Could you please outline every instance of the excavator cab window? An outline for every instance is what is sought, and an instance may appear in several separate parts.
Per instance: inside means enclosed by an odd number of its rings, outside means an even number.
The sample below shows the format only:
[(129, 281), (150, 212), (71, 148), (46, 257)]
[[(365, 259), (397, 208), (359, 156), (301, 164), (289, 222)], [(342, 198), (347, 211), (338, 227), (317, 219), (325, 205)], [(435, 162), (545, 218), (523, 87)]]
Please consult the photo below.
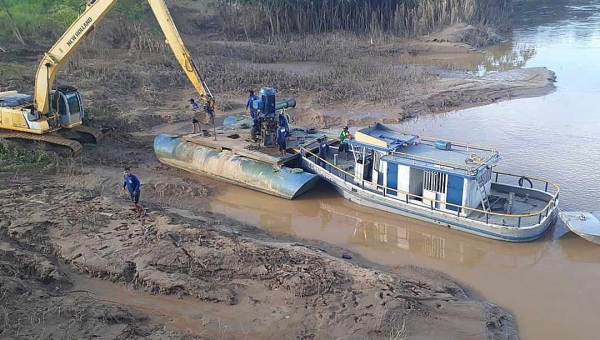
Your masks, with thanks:
[(81, 109), (80, 100), (77, 92), (69, 93), (66, 97), (68, 105), (69, 110), (69, 114), (77, 114), (81, 112)]
[(67, 107), (64, 99), (62, 95), (61, 96), (59, 92), (57, 103), (58, 101), (58, 113), (61, 115), (68, 115)]

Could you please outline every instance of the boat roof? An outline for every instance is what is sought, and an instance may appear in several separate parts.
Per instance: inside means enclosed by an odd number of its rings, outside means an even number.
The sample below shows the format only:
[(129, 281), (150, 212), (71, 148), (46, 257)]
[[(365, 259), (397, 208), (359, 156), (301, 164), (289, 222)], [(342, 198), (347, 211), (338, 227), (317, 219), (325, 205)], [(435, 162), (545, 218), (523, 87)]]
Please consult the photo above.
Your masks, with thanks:
[(380, 123), (376, 123), (376, 124), (363, 129), (357, 130), (353, 142), (356, 142), (364, 144), (369, 144), (377, 149), (388, 151), (393, 151), (399, 149), (405, 144), (411, 144), (420, 138), (419, 136), (394, 130)]
[[(375, 149), (388, 153), (382, 159), (389, 162), (427, 170), (433, 170), (467, 176), (474, 176), (488, 166), (494, 166), (499, 160), (499, 152), (494, 148), (458, 142), (448, 141), (397, 131), (382, 124), (378, 123), (372, 126), (357, 131), (354, 139), (349, 141), (350, 145)], [(449, 150), (443, 147), (449, 144)], [(441, 148), (436, 147), (437, 143)]]

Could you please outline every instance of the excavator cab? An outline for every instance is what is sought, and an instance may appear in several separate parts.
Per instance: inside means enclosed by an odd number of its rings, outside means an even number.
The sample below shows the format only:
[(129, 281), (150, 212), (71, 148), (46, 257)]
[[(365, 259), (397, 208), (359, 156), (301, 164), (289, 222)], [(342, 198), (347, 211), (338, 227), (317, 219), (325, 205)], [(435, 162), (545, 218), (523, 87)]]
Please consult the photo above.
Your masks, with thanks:
[(51, 112), (58, 113), (58, 123), (63, 127), (69, 128), (81, 123), (84, 116), (84, 108), (81, 96), (77, 89), (71, 86), (60, 86), (51, 92)]

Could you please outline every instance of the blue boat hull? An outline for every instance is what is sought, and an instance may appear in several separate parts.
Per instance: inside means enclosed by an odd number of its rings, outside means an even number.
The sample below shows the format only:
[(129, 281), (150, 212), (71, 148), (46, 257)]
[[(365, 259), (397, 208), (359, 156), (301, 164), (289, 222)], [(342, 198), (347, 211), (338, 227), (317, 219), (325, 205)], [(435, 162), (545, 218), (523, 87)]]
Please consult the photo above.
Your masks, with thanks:
[(163, 134), (154, 137), (154, 152), (161, 163), (181, 169), (195, 174), (206, 175), (234, 184), (290, 200), (313, 188), (318, 181), (319, 177), (313, 174), (284, 166), (278, 171), (270, 164), (247, 158), (228, 151), (223, 151), (185, 141), (179, 136)]
[(544, 217), (535, 225), (524, 227), (504, 226), (460, 216), (454, 213), (431, 209), (426, 206), (405, 202), (389, 196), (385, 197), (379, 192), (363, 189), (358, 185), (336, 176), (306, 157), (303, 157), (303, 166), (306, 170), (318, 175), (325, 181), (331, 184), (337, 192), (347, 199), (360, 205), (429, 222), (473, 234), (493, 239), (512, 242), (526, 242), (533, 241), (541, 237), (551, 225), (556, 222), (558, 215), (557, 201), (548, 215)]

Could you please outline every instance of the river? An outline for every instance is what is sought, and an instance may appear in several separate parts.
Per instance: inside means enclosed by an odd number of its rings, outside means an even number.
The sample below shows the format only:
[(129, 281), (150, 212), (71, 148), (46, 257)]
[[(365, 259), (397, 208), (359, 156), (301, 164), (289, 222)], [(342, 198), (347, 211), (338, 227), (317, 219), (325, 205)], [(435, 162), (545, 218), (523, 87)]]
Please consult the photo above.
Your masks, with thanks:
[[(597, 324), (600, 319), (600, 247), (583, 240), (570, 232), (559, 222), (539, 241), (523, 244), (513, 244), (493, 241), (386, 213), (360, 207), (337, 196), (331, 188), (321, 188), (291, 202), (256, 193), (237, 187), (231, 187), (212, 203), (212, 210), (267, 229), (293, 234), (305, 238), (322, 240), (348, 248), (375, 262), (389, 266), (416, 265), (438, 270), (449, 275), (475, 294), (510, 311), (516, 318), (521, 339), (598, 339)], [(597, 107), (600, 94), (600, 2), (587, 0), (565, 1), (525, 1), (517, 7), (517, 22), (510, 41), (489, 49), (486, 58), (473, 66), (473, 70), (481, 72), (520, 67), (545, 66), (557, 73), (556, 91), (546, 96), (509, 101), (448, 114), (422, 116), (400, 125), (402, 129), (421, 134), (497, 147), (503, 158), (498, 170), (519, 173), (552, 180), (562, 186), (560, 206), (563, 211), (600, 209), (600, 181), (595, 169), (600, 159), (600, 121)]]

